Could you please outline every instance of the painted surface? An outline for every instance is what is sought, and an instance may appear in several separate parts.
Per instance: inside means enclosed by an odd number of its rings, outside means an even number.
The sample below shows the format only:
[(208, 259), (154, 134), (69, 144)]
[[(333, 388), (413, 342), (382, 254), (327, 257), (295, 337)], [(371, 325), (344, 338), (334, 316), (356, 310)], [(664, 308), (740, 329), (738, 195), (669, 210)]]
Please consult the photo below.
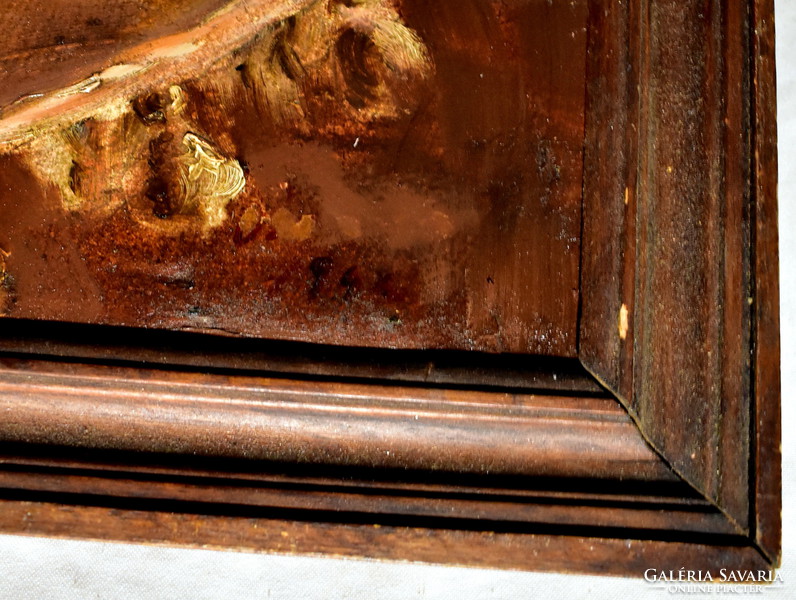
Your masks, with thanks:
[(469, 0), (428, 3), (419, 0), (198, 2), (155, 0), (99, 6), (84, 0), (69, 8), (86, 27), (52, 25), (43, 4), (32, 20), (6, 13), (4, 27), (27, 33), (0, 43), (0, 267), (0, 312), (11, 317), (214, 331), (238, 335), (364, 346), (453, 348), (575, 356), (577, 316), (587, 2)]

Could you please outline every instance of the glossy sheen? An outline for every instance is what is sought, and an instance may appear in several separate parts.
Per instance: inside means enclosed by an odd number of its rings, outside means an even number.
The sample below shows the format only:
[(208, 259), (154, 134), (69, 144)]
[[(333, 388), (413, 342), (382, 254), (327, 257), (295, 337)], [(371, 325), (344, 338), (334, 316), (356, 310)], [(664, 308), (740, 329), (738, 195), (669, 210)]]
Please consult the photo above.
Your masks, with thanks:
[[(581, 323), (581, 360), (622, 400), (652, 444), (668, 458), (676, 471), (724, 509), (745, 530), (749, 530), (752, 438), (752, 394), (769, 394), (779, 386), (773, 381), (758, 389), (751, 383), (754, 328), (764, 327), (768, 358), (757, 367), (766, 372), (776, 363), (777, 309), (768, 282), (777, 279), (775, 240), (770, 191), (753, 189), (758, 176), (764, 186), (775, 167), (770, 156), (770, 125), (761, 129), (751, 127), (753, 75), (744, 57), (749, 45), (749, 13), (731, 1), (710, 4), (661, 1), (650, 5), (616, 6), (595, 21), (602, 31), (625, 31), (619, 38), (596, 35), (594, 58), (607, 75), (590, 81), (584, 240), (583, 316)], [(609, 97), (620, 94), (630, 98), (631, 111), (617, 111)], [(595, 160), (599, 153), (616, 150), (617, 162), (608, 164)], [(618, 330), (618, 316), (626, 309), (628, 326), (624, 339)], [(752, 176), (752, 145), (760, 145), (753, 158), (762, 172)], [(629, 26), (637, 19), (643, 24), (640, 33)], [(667, 42), (673, 34), (681, 41), (677, 48)], [(624, 57), (619, 63), (606, 61), (612, 54)], [(753, 265), (754, 256), (764, 257), (765, 265)], [(627, 70), (624, 60), (638, 67)]]
[[(7, 45), (8, 62), (33, 65), (31, 76), (19, 77), (9, 68), (2, 79), (5, 109), (0, 120), (0, 246), (6, 251), (3, 313), (12, 317), (211, 331), (237, 335), (363, 346), (458, 349), (576, 356), (587, 3), (527, 0), (517, 3), (477, 0), (458, 2), (381, 1), (349, 6), (333, 1), (286, 3), (264, 1), (229, 4), (229, 10), (213, 13), (210, 1), (180, 12), (176, 2), (107, 5), (93, 17), (82, 2), (71, 9), (92, 26), (43, 35), (46, 19), (30, 23), (34, 31)], [(242, 16), (260, 25), (238, 26)], [(180, 13), (178, 23), (164, 17)]]
[[(3, 531), (535, 569), (642, 575), (645, 569), (771, 569), (780, 563), (781, 533), (775, 121), (772, 1), (762, 0), (589, 2), (586, 75), (567, 72), (585, 84), (583, 244), (576, 358), (467, 351), (375, 348), (55, 322), (115, 307), (138, 307), (130, 322), (179, 328), (185, 299), (204, 290), (191, 274), (199, 248), (225, 267), (214, 277), (226, 281), (251, 269), (246, 240), (269, 230), (285, 253), (313, 248), (323, 220), (297, 180), (275, 188), (288, 199), (279, 204), (261, 188), (285, 161), (312, 160), (317, 173), (330, 174), (325, 144), (360, 195), (373, 191), (346, 172), (396, 142), (386, 134), (408, 117), (398, 109), (429, 101), (415, 139), (435, 139), (440, 97), (476, 112), (477, 86), (443, 96), (446, 52), (485, 64), (477, 26), (431, 38), (427, 26), (444, 18), (460, 23), (499, 3), (386, 5), (379, 0), (335, 9), (309, 3), (247, 0), (247, 20), (232, 8), (165, 38), (140, 38), (118, 53), (119, 63), (78, 79), (66, 72), (57, 92), (8, 105), (0, 121), (5, 159), (0, 301), (11, 316), (0, 322), (0, 525)], [(338, 255), (306, 255), (279, 282), (310, 275), (290, 306), (294, 316), (332, 302)], [(347, 333), (347, 344), (371, 340), (389, 347), (403, 330), (407, 344), (445, 346), (440, 326), (411, 337), (403, 312), (376, 338), (376, 322), (301, 329), (304, 340)], [(429, 240), (444, 222), (437, 218), (414, 230), (385, 228), (372, 249), (375, 262), (419, 257), (393, 245), (398, 231)], [(570, 22), (564, 2), (518, 4), (552, 18), (523, 39), (530, 47)], [(426, 177), (456, 153), (395, 165)], [(506, 269), (526, 238), (492, 238)], [(540, 278), (556, 244), (524, 263)], [(266, 130), (275, 140), (267, 150), (237, 145)], [(103, 296), (93, 287), (113, 280), (115, 268), (127, 286)], [(508, 150), (468, 164), (494, 166), (519, 156)], [(453, 303), (442, 326), (476, 315)], [(230, 314), (193, 311), (190, 328)], [(238, 111), (212, 118), (195, 106), (236, 106)], [(124, 155), (126, 169), (108, 169), (125, 143), (141, 150)], [(538, 73), (564, 113), (570, 114), (551, 77)], [(304, 131), (308, 116), (346, 127)], [(366, 296), (338, 298), (339, 315)], [(506, 289), (534, 302), (521, 280)], [(331, 40), (332, 53), (314, 53), (316, 39)], [(36, 320), (16, 319), (25, 305), (38, 311)], [(358, 127), (382, 137), (349, 140)], [(265, 152), (262, 163), (245, 161), (243, 152)], [(323, 92), (283, 104), (304, 88)], [(551, 56), (569, 56), (572, 46), (553, 47)], [(517, 99), (507, 96), (489, 105), (510, 107)], [(497, 73), (513, 73), (516, 65), (492, 65)], [(564, 297), (549, 297), (550, 306), (569, 307)], [(542, 219), (522, 226), (538, 232)], [(251, 39), (264, 26), (271, 35)]]

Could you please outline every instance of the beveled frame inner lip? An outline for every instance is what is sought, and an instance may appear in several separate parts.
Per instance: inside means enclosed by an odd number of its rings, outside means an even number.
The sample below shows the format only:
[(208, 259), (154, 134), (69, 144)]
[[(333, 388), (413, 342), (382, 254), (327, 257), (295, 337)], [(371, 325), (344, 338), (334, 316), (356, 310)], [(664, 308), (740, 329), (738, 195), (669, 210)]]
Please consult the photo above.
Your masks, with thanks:
[[(778, 468), (778, 455), (773, 445), (765, 446), (765, 439), (775, 437), (778, 432), (777, 425), (772, 415), (779, 396), (767, 389), (765, 384), (778, 380), (769, 365), (763, 364), (764, 369), (755, 370), (755, 386), (751, 409), (753, 422), (750, 441), (751, 449), (750, 461), (754, 463), (755, 467), (748, 489), (738, 489), (743, 493), (753, 497), (754, 501), (751, 509), (751, 518), (758, 520), (757, 529), (753, 527), (748, 535), (733, 535), (717, 540), (705, 535), (706, 527), (690, 528), (687, 541), (690, 545), (687, 550), (681, 548), (682, 555), (676, 557), (677, 562), (681, 560), (680, 556), (692, 556), (696, 553), (701, 555), (704, 551), (706, 555), (714, 552), (708, 560), (714, 565), (718, 564), (727, 557), (731, 556), (733, 551), (748, 551), (758, 559), (762, 556), (769, 566), (777, 562), (779, 527), (777, 519), (770, 516), (778, 512), (777, 495), (779, 480), (764, 473), (764, 469), (771, 468), (775, 473)], [(755, 178), (752, 184), (754, 200), (758, 202), (757, 210), (764, 214), (768, 211), (775, 211), (775, 206), (771, 170), (775, 162), (759, 157), (772, 149), (771, 145), (764, 136), (755, 133), (753, 144), (752, 170), (756, 169)], [(765, 12), (768, 8), (766, 2), (755, 2), (750, 14), (749, 23), (754, 26), (754, 49), (750, 51), (755, 62), (755, 84), (761, 80), (763, 87), (770, 86), (774, 74), (770, 60), (767, 64), (764, 56), (769, 39), (769, 34), (762, 35), (762, 40), (757, 40), (758, 25), (763, 24), (767, 28)], [(768, 264), (764, 255), (765, 250), (776, 249), (776, 237), (771, 234), (771, 224), (764, 219), (761, 226), (760, 222), (754, 223), (761, 240), (756, 240), (755, 255), (757, 262), (755, 275), (761, 279), (760, 286), (766, 290), (776, 289), (776, 279), (765, 278), (768, 272), (765, 268)], [(778, 352), (775, 342), (769, 342), (772, 333), (776, 333), (776, 320), (765, 316), (764, 320), (754, 322), (755, 331), (754, 336), (764, 336), (757, 341), (754, 360), (761, 362), (761, 354), (765, 360)], [(765, 134), (767, 127), (771, 127), (773, 117), (769, 110), (773, 103), (770, 97), (765, 97), (766, 91), (756, 88), (751, 91), (753, 118), (763, 122), (760, 130)], [(61, 365), (68, 364), (69, 348), (74, 346), (62, 341), (60, 347), (57, 342), (40, 356), (45, 356), (49, 351), (49, 358), (60, 357)], [(605, 529), (598, 530), (585, 528), (580, 530), (580, 534), (597, 536), (608, 535), (623, 538), (627, 530)], [(17, 346), (11, 351), (15, 357), (12, 361), (21, 358), (31, 366), (35, 361), (28, 355), (26, 359), (22, 356), (29, 350), (16, 339)], [(776, 307), (776, 294), (770, 293), (763, 298), (769, 309), (772, 303)], [(107, 363), (107, 359), (95, 354), (92, 358), (87, 356), (84, 362), (93, 361), (98, 364)], [(194, 358), (194, 369), (203, 368), (201, 360)], [(646, 547), (661, 550), (660, 546), (650, 544)], [(586, 569), (596, 570), (602, 567), (592, 565)], [(443, 388), (452, 385), (447, 382), (437, 386)], [(607, 544), (610, 540), (603, 539), (597, 544)], [(711, 546), (713, 542), (725, 545), (721, 547)], [(157, 350), (150, 349), (150, 360)], [(637, 498), (630, 503), (639, 506)], [(627, 566), (618, 568), (620, 571), (631, 568)], [(775, 261), (775, 253), (767, 256)], [(439, 526), (440, 521), (434, 521), (434, 527)], [(74, 497), (67, 494), (60, 499)], [(763, 43), (763, 51), (760, 50), (759, 43)], [(315, 375), (304, 379), (314, 380)], [(765, 371), (765, 376), (759, 375), (760, 371)], [(561, 558), (556, 563), (560, 569)], [(428, 529), (423, 535), (427, 535), (432, 529)], [(167, 369), (163, 368), (160, 372), (167, 373)], [(590, 392), (579, 396), (589, 396)], [(689, 494), (681, 494), (684, 499)], [(645, 531), (642, 535), (647, 535), (650, 531)], [(615, 553), (611, 555), (615, 558), (619, 555)], [(548, 530), (542, 533), (555, 533)], [(767, 406), (771, 412), (766, 414)], [(622, 545), (621, 552), (626, 550)], [(567, 395), (561, 391), (562, 397)], [(763, 199), (757, 198), (758, 193)], [(633, 536), (639, 536), (637, 531)], [(756, 120), (755, 125), (761, 124)], [(721, 519), (723, 515), (716, 515)], [(662, 465), (667, 466), (664, 460)], [(162, 362), (160, 368), (166, 363)], [(766, 406), (761, 406), (765, 402)]]
[[(500, 354), (447, 350), (407, 350), (360, 348), (285, 341), (232, 339), (210, 333), (197, 333), (138, 330), (115, 326), (74, 324), (4, 319), (4, 335), (0, 342), (0, 349), (12, 363), (22, 364), (29, 356), (32, 360), (102, 364), (115, 368), (136, 367), (162, 373), (172, 370), (194, 373), (209, 372), (222, 376), (273, 375), (287, 384), (289, 376), (297, 385), (303, 380), (321, 385), (332, 381), (351, 389), (361, 386), (397, 386), (412, 394), (434, 393), (473, 394), (486, 398), (541, 396), (559, 398), (562, 403), (569, 396), (577, 400), (567, 405), (570, 420), (578, 414), (577, 406), (584, 406), (583, 418), (588, 422), (589, 404), (595, 402), (611, 408), (597, 419), (620, 422), (623, 428), (632, 425), (620, 407), (582, 367), (576, 358), (560, 358), (518, 354)], [(97, 75), (100, 85), (90, 94), (67, 94), (60, 97), (34, 97), (12, 105), (0, 124), (10, 133), (23, 114), (41, 114), (44, 119), (56, 108), (80, 114), (110, 94), (130, 93), (137, 71), (118, 73), (106, 69)], [(226, 26), (223, 12), (190, 31), (192, 38), (168, 40), (170, 44), (194, 43), (190, 53), (159, 59), (142, 71), (145, 82), (157, 81), (166, 67), (185, 70), (208, 52), (207, 47), (222, 44), (228, 47), (245, 37), (254, 24), (232, 40), (221, 41), (210, 34), (198, 44), (194, 33)], [(123, 49), (114, 63), (138, 65), (159, 52), (150, 39), (133, 48)], [(262, 23), (277, 20), (282, 13), (271, 9), (271, 3), (262, 3), (257, 15)], [(628, 445), (652, 464), (658, 460), (638, 437)], [(493, 419), (508, 409), (497, 402)], [(650, 469), (665, 480), (669, 478), (656, 466)], [(121, 338), (136, 340), (132, 344), (118, 343)]]
[[(501, 527), (542, 532), (548, 527), (592, 527), (629, 537), (726, 539), (736, 534), (721, 514), (672, 472), (648, 446), (622, 407), (608, 395), (461, 389), (366, 382), (283, 379), (223, 372), (215, 375), (105, 364), (79, 364), (8, 355), (0, 364), (0, 399), (14, 417), (1, 428), (5, 445), (0, 487), (18, 494), (61, 494), (62, 501), (106, 506), (110, 496), (143, 498), (155, 508), (165, 502), (207, 501), (205, 487), (220, 484), (225, 491), (212, 493), (212, 502), (236, 514), (245, 509), (298, 510), (296, 518), (321, 518), (319, 510), (333, 511), (322, 519), (428, 524), (427, 518), (437, 519), (435, 527), (472, 529)], [(374, 494), (390, 499), (386, 505), (373, 501)], [(578, 512), (582, 506), (592, 507), (587, 515)]]
[(129, 327), (3, 318), (4, 333), (0, 341), (0, 351), (7, 355), (144, 366), (148, 368), (169, 368), (221, 373), (256, 374), (269, 376), (382, 383), (463, 389), (557, 393), (569, 395), (604, 396), (606, 391), (575, 359), (525, 354), (493, 353), (440, 349), (419, 350), (327, 345), (310, 342), (235, 337), (206, 332), (158, 330)]

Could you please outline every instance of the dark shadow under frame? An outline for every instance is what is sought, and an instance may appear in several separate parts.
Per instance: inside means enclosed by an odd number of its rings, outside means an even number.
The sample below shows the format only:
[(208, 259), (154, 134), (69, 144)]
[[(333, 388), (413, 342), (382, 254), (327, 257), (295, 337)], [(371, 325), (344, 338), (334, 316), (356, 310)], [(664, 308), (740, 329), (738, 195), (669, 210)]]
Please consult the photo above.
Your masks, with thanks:
[[(751, 462), (746, 485), (702, 495), (675, 473), (703, 490), (705, 481), (662, 442), (672, 431), (643, 417), (643, 397), (619, 375), (600, 375), (630, 408), (635, 421), (575, 363), (548, 359), (471, 357), (465, 355), (350, 351), (285, 344), (248, 344), (196, 335), (136, 333), (124, 343), (91, 343), (90, 334), (106, 335), (109, 330), (4, 322), (0, 399), (3, 404), (0, 529), (9, 532), (414, 560), (513, 568), (640, 575), (651, 563), (660, 569), (769, 568), (779, 557), (779, 421), (773, 49), (772, 3), (754, 0), (745, 12), (717, 2), (705, 26), (730, 65), (750, 84), (740, 88), (738, 118), (748, 119), (750, 136), (736, 151), (749, 160), (746, 200), (749, 204), (748, 258), (754, 302), (749, 313), (748, 446), (741, 449)], [(697, 2), (656, 3), (657, 18), (641, 0), (592, 20), (592, 41), (605, 27), (616, 34), (599, 52), (623, 51), (650, 61), (650, 20), (664, 22), (697, 7)], [(581, 327), (607, 322), (604, 352), (616, 348), (614, 300), (604, 322), (586, 315)], [(632, 262), (619, 270), (635, 272), (638, 253), (624, 250), (628, 237), (609, 233), (608, 246)], [(620, 172), (621, 186), (652, 198), (655, 192), (636, 181), (638, 166)], [(611, 296), (611, 287), (589, 288), (589, 262), (584, 264), (586, 300)], [(746, 526), (725, 498), (749, 498)], [(714, 100), (725, 115), (728, 76), (716, 84)], [(732, 26), (748, 32), (747, 47), (733, 46)], [(613, 71), (598, 60), (591, 67), (610, 86)], [(587, 139), (587, 150), (605, 142), (597, 127)], [(596, 177), (601, 190), (611, 190), (610, 173)], [(615, 155), (640, 152), (632, 140)], [(632, 92), (626, 106), (613, 101), (614, 110), (635, 107)], [(732, 190), (722, 183), (721, 197), (733, 201)], [(649, 340), (624, 347), (656, 349)], [(580, 356), (598, 374), (600, 361)], [(200, 344), (209, 341), (217, 348), (207, 355)], [(165, 353), (148, 335), (167, 341)], [(662, 450), (663, 459), (646, 444), (645, 438)], [(733, 448), (717, 448), (731, 462)], [(667, 169), (658, 156), (651, 169)], [(696, 202), (716, 189), (695, 193)], [(677, 408), (677, 396), (663, 405)], [(622, 345), (612, 351), (623, 361)], [(658, 210), (654, 198), (645, 210)]]

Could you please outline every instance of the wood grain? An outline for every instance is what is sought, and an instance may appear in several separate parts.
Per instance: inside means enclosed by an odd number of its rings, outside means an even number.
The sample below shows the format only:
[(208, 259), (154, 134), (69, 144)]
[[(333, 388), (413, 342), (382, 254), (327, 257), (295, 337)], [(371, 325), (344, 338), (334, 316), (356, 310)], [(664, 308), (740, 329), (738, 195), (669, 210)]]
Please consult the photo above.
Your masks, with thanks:
[(46, 357), (50, 359), (77, 359), (91, 362), (104, 361), (157, 368), (176, 366), (209, 372), (228, 371), (285, 377), (307, 378), (320, 377), (408, 383), (432, 386), (508, 389), (527, 393), (544, 391), (571, 394), (603, 394), (603, 389), (576, 359), (560, 359), (518, 354), (441, 351), (421, 351), (344, 347), (270, 340), (242, 340), (234, 337), (186, 332), (162, 332), (135, 328), (105, 327), (11, 319), (4, 320), (0, 348), (9, 355)]
[(0, 428), (5, 451), (0, 458), (0, 488), (32, 494), (59, 494), (64, 502), (104, 503), (109, 498), (125, 498), (142, 502), (200, 503), (228, 511), (263, 509), (316, 511), (347, 519), (436, 518), (455, 523), (511, 523), (515, 526), (620, 529), (689, 534), (734, 535), (734, 530), (721, 513), (682, 483), (646, 444), (626, 414), (613, 399), (401, 388), (374, 385), (292, 381), (240, 376), (216, 376), (5, 359), (0, 375), (1, 411), (10, 416)]
[[(0, 529), (8, 532), (513, 568), (642, 576), (644, 569), (769, 569), (778, 565), (781, 549), (781, 487), (773, 9), (771, 0), (554, 3), (528, 0), (508, 8), (490, 0), (463, 3), (367, 0), (370, 22), (353, 6), (282, 2), (199, 3), (178, 22), (153, 29), (151, 19), (161, 9), (183, 7), (179, 0), (108, 4), (85, 35), (74, 25), (90, 13), (90, 0), (77, 0), (53, 45), (34, 30), (0, 44), (7, 66), (22, 56), (31, 67), (0, 116), (6, 155), (0, 159), (0, 326)], [(447, 255), (436, 242), (398, 251), (384, 229), (361, 255), (393, 278), (348, 270), (350, 245), (328, 252), (305, 239), (320, 211), (302, 195), (308, 188), (269, 170), (284, 152), (328, 176), (329, 155), (339, 162), (336, 181), (362, 193), (362, 165), (428, 182), (438, 175), (458, 194), (448, 209), (481, 197), (483, 213), (444, 244)], [(148, 140), (130, 164), (161, 184), (101, 195), (109, 154), (97, 140)], [(258, 280), (284, 292), (279, 324), (222, 292)], [(65, 180), (55, 177), (29, 139), (34, 123), (40, 140), (62, 138), (74, 161)], [(454, 281), (435, 318), (417, 320), (423, 281)], [(247, 243), (278, 242), (279, 281), (258, 267)], [(331, 53), (313, 54), (306, 32), (322, 23), (348, 24), (321, 30)], [(439, 220), (399, 230), (411, 236), (437, 235)], [(186, 267), (207, 259), (203, 283)], [(195, 107), (234, 107), (235, 118)], [(405, 54), (383, 42), (398, 33)], [(404, 203), (401, 214), (419, 218), (417, 205)], [(233, 311), (206, 311), (208, 298)], [(181, 189), (178, 174), (200, 173)], [(455, 281), (439, 274), (465, 265)], [(247, 3), (249, 26), (236, 27)], [(232, 323), (238, 307), (249, 326)], [(86, 75), (75, 57), (85, 49)], [(113, 119), (95, 119), (114, 105)], [(398, 147), (397, 160), (378, 162)], [(259, 141), (275, 138), (265, 155)]]
[(574, 398), (356, 384), (293, 381), (237, 376), (221, 376), (15, 361), (0, 370), (3, 409), (10, 417), (0, 427), (3, 442), (21, 442), (100, 449), (167, 453), (303, 463), (353, 465), (375, 468), (426, 469), (463, 473), (569, 477), (604, 477), (609, 479), (674, 480), (614, 400), (603, 398)]
[[(584, 157), (584, 190), (579, 357), (586, 368), (625, 401), (633, 396), (633, 345), (629, 342), (635, 336), (635, 280), (638, 171), (644, 148), (639, 146), (639, 128), (642, 96), (641, 77), (646, 71), (643, 34), (644, 3), (628, 2), (592, 12), (590, 18), (587, 106)], [(619, 319), (623, 306), (627, 312), (628, 320), (623, 339), (619, 334)]]
[[(66, 46), (27, 48), (43, 41), (32, 35), (7, 44), (8, 61), (30, 61), (34, 79), (0, 73), (0, 84), (18, 97), (4, 105), (0, 124), (0, 245), (9, 253), (3, 269), (10, 283), (0, 313), (17, 318), (214, 332), (225, 335), (368, 347), (471, 350), (576, 357), (587, 2), (557, 3), (527, 0), (507, 6), (494, 0), (434, 3), (382, 0), (365, 2), (252, 0), (198, 5), (169, 27), (146, 27), (158, 14), (179, 11), (180, 1), (104, 5), (91, 19), (106, 24), (93, 33), (109, 43), (65, 29)], [(88, 3), (69, 9), (82, 20)], [(34, 20), (29, 27), (46, 29), (46, 21)], [(83, 51), (100, 53), (82, 64)], [(9, 28), (24, 26), (9, 16)]]
[(493, 568), (567, 572), (641, 577), (651, 564), (662, 570), (677, 570), (686, 565), (694, 570), (733, 568), (757, 571), (769, 567), (756, 550), (743, 545), (712, 545), (703, 538), (702, 542), (661, 541), (583, 536), (521, 534), (364, 524), (354, 525), (261, 518), (245, 518), (99, 507), (67, 507), (56, 504), (12, 500), (1, 503), (0, 525), (5, 531), (57, 537), (72, 536), (79, 532), (89, 539), (122, 539), (139, 543), (155, 543), (295, 554), (322, 554), (326, 556), (364, 556), (386, 560), (402, 560)]
[(780, 366), (778, 253), (777, 214), (776, 92), (773, 1), (763, 0), (754, 2), (753, 69), (754, 112), (753, 165), (753, 180), (755, 221), (753, 254), (755, 279), (753, 347), (754, 391), (753, 417), (754, 423), (754, 524), (755, 539), (772, 562), (777, 565), (781, 558), (782, 505), (781, 424), (780, 404), (781, 398)]
[[(590, 142), (594, 164), (587, 169), (584, 248), (593, 248), (613, 238), (606, 261), (584, 254), (581, 354), (585, 365), (621, 397), (647, 439), (683, 477), (710, 498), (737, 523), (740, 531), (749, 530), (749, 458), (752, 446), (750, 414), (753, 288), (755, 277), (770, 280), (774, 272), (752, 272), (751, 112), (753, 107), (749, 67), (746, 59), (750, 39), (749, 12), (735, 3), (661, 2), (650, 5), (630, 3), (642, 10), (619, 7), (609, 23), (631, 23), (630, 29), (619, 28), (620, 41), (608, 42), (607, 50), (632, 61), (627, 74), (614, 67), (593, 80), (596, 108), (616, 115), (618, 131), (611, 117), (593, 120)], [(625, 169), (596, 162), (601, 147), (615, 148)], [(609, 108), (599, 94), (619, 95), (624, 103)], [(623, 306), (628, 316), (624, 336), (616, 325)], [(639, 27), (638, 37), (627, 32)], [(642, 90), (636, 101), (634, 89)]]

